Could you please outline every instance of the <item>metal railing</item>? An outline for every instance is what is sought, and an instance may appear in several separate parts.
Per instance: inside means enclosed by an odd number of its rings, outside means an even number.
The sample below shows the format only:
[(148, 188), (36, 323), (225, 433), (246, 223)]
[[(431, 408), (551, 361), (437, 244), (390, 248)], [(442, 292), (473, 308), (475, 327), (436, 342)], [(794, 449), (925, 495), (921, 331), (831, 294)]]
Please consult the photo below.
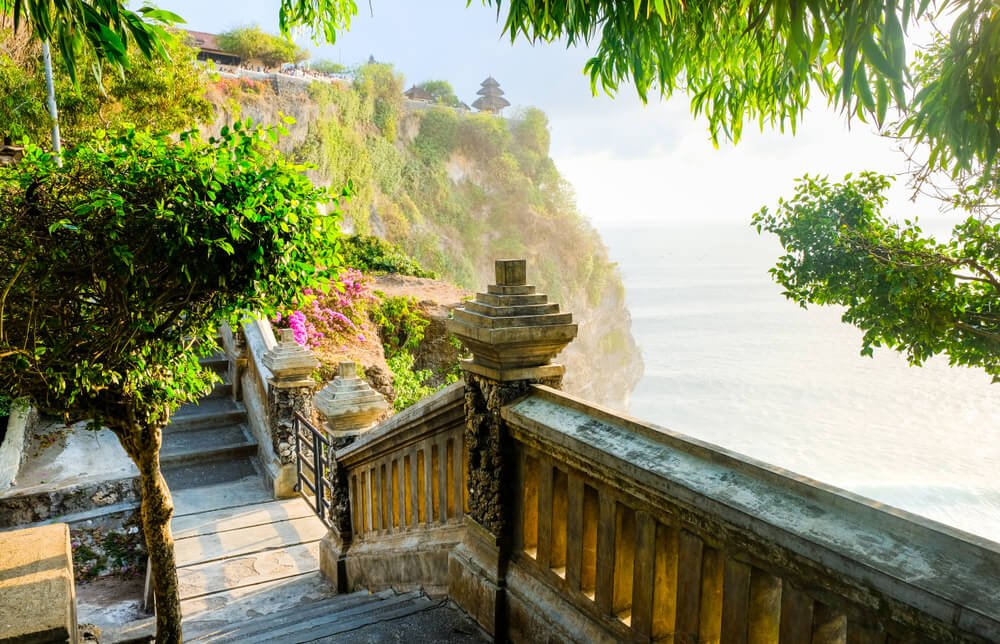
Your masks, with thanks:
[(296, 488), (299, 493), (312, 507), (315, 513), (327, 527), (332, 527), (332, 515), (331, 504), (332, 496), (329, 475), (334, 465), (333, 451), (330, 440), (304, 417), (296, 411), (293, 420), (293, 432), (295, 436), (296, 470), (297, 479)]

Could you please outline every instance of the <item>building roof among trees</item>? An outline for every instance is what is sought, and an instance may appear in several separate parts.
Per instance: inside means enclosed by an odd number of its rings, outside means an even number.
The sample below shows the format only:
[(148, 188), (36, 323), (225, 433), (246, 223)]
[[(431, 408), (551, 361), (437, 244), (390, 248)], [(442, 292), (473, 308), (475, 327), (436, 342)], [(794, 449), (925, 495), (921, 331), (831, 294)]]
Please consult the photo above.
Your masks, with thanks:
[(411, 100), (429, 102), (433, 102), (434, 98), (430, 93), (423, 88), (414, 85), (409, 89), (404, 92), (404, 95)]
[(187, 34), (191, 44), (199, 50), (198, 59), (205, 60), (210, 59), (220, 63), (238, 65), (241, 59), (239, 55), (232, 52), (227, 51), (220, 46), (218, 40), (218, 35), (206, 32), (194, 31), (188, 30)]
[(212, 33), (188, 30), (187, 33), (193, 44), (200, 50), (208, 52), (231, 53), (224, 50), (219, 46), (217, 34)]

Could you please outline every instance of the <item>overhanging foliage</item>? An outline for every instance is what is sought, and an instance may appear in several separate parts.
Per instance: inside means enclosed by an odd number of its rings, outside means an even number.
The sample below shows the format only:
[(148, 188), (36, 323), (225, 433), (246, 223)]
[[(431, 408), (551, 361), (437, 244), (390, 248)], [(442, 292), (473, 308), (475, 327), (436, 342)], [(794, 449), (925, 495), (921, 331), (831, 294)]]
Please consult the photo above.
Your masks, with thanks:
[(954, 228), (950, 241), (940, 242), (926, 235), (914, 222), (892, 223), (881, 214), (890, 180), (877, 174), (867, 173), (839, 184), (808, 176), (798, 183), (794, 197), (780, 203), (775, 211), (764, 208), (753, 217), (757, 229), (775, 234), (787, 252), (770, 271), (774, 280), (785, 288), (785, 296), (805, 307), (808, 303), (844, 306), (843, 320), (864, 329), (862, 354), (871, 355), (875, 347), (886, 346), (905, 353), (911, 364), (919, 365), (935, 354), (946, 354), (951, 364), (982, 368), (1000, 383), (1000, 224), (972, 216)]

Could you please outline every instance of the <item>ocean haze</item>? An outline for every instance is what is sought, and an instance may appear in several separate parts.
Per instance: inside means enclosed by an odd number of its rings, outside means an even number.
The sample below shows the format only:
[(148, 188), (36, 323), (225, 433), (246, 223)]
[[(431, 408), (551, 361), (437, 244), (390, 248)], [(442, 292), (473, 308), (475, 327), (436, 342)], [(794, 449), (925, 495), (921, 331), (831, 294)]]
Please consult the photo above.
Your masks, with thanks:
[(899, 353), (880, 349), (873, 358), (859, 356), (861, 331), (840, 321), (840, 310), (832, 307), (801, 308), (784, 298), (767, 273), (782, 250), (772, 238), (759, 236), (749, 226), (722, 221), (694, 223), (601, 227), (601, 232), (623, 274), (635, 337), (644, 355), (645, 373), (631, 398), (631, 415), (795, 472), (1000, 542), (1000, 401), (997, 387), (983, 371), (949, 367), (945, 359), (934, 359), (922, 368), (910, 367)]

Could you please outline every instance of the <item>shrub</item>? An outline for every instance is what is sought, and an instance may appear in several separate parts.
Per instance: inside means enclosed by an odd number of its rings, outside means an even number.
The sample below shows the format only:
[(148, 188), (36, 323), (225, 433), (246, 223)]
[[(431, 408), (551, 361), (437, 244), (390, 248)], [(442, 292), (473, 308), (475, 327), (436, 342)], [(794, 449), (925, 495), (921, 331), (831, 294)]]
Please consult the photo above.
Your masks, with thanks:
[(436, 278), (435, 274), (426, 270), (397, 246), (374, 236), (366, 235), (353, 235), (342, 240), (342, 256), (345, 264), (367, 273), (391, 273), (426, 278)]
[(338, 277), (323, 289), (306, 288), (298, 297), (294, 307), (279, 313), (272, 321), (279, 328), (292, 328), (295, 340), (301, 345), (316, 348), (326, 341), (335, 344), (350, 344), (357, 341), (365, 342), (364, 324), (375, 301), (368, 279), (355, 269), (344, 269)]
[(416, 155), (427, 164), (435, 164), (443, 162), (450, 155), (457, 145), (459, 126), (459, 118), (451, 109), (434, 108), (422, 114), (420, 121), (420, 129), (413, 143), (413, 148)]
[(416, 299), (410, 296), (384, 297), (379, 304), (371, 310), (372, 319), (378, 329), (387, 356), (393, 356), (400, 352), (414, 352), (423, 339), (426, 328), (430, 321), (418, 310)]
[(393, 404), (395, 411), (400, 411), (416, 403), (434, 393), (435, 389), (425, 383), (432, 378), (431, 370), (413, 370), (414, 358), (412, 354), (406, 351), (401, 351), (391, 357), (387, 358), (387, 363), (393, 374), (393, 386), (396, 396)]

